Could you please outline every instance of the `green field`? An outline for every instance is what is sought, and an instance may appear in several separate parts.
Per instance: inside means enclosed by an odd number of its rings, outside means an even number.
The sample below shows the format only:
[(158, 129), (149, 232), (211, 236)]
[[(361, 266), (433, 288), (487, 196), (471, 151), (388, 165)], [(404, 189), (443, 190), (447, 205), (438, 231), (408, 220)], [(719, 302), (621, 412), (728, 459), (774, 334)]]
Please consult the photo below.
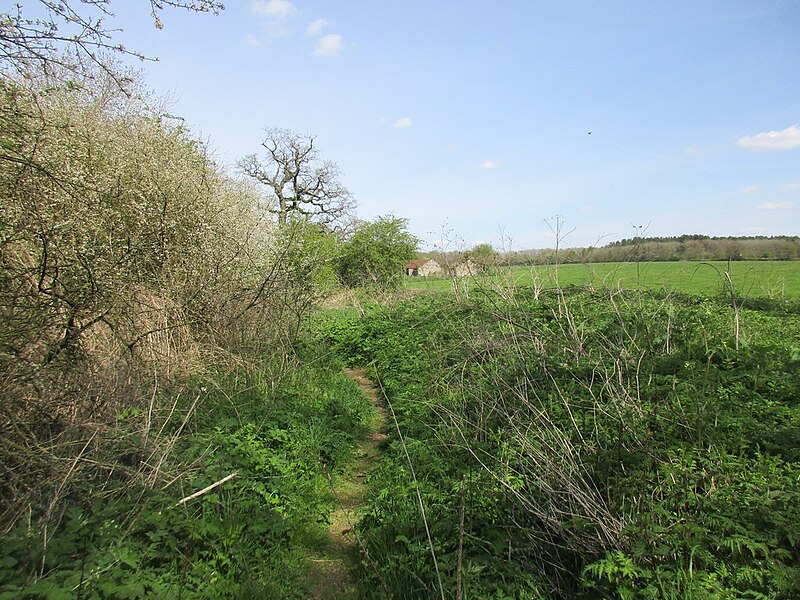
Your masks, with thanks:
[[(609, 288), (666, 290), (702, 296), (713, 296), (729, 292), (726, 273), (728, 269), (737, 296), (741, 298), (767, 298), (779, 300), (800, 300), (800, 262), (774, 261), (742, 261), (728, 263), (724, 261), (685, 262), (620, 263), (571, 264), (557, 266), (519, 266), (502, 268), (496, 275), (474, 278), (468, 285), (475, 286), (509, 283), (526, 286), (539, 286), (545, 288), (573, 285)], [(450, 289), (453, 283), (447, 278), (430, 277), (426, 278), (407, 278), (406, 283), (407, 289), (440, 291)]]

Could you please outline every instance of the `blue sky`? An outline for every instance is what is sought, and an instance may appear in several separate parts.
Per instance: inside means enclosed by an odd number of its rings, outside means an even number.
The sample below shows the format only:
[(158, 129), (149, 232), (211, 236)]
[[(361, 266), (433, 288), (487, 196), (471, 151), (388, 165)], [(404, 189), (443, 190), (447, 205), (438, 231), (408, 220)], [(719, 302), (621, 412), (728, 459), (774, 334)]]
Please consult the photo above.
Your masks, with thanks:
[(484, 241), (514, 249), (552, 246), (553, 240), (545, 219), (560, 214), (571, 232), (564, 245), (602, 244), (633, 235), (635, 226), (645, 226), (648, 235), (706, 234), (711, 235), (796, 235), (800, 227), (800, 2), (789, 0), (543, 2), (531, 0), (393, 2), (374, 0), (230, 0), (219, 17), (164, 11), (164, 30), (154, 29), (145, 2), (116, 2), (114, 26), (124, 29), (118, 39), (160, 61), (138, 64), (148, 86), (171, 98), (171, 109), (211, 143), (220, 162), (227, 164), (258, 150), (264, 127), (281, 127), (315, 135), (322, 155), (338, 163), (365, 219), (389, 213), (410, 219), (410, 230), (429, 244), (448, 238), (451, 249)]

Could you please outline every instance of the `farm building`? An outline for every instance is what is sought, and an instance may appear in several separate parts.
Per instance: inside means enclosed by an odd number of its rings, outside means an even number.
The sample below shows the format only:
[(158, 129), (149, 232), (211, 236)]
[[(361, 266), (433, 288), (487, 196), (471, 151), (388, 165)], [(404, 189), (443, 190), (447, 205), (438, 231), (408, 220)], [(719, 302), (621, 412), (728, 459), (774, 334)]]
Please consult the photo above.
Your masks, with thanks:
[(423, 259), (409, 261), (405, 266), (407, 276), (423, 276), (423, 277), (442, 273), (442, 269), (438, 263), (435, 260)]
[(480, 266), (469, 259), (456, 265), (452, 269), (452, 275), (456, 277), (474, 276), (479, 274), (482, 270)]

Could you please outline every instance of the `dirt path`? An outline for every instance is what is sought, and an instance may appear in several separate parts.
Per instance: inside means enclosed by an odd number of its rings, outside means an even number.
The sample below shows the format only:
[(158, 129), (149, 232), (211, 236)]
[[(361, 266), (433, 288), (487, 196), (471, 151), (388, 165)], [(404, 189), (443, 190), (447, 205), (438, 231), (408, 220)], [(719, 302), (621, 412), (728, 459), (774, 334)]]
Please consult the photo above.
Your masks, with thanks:
[(311, 568), (309, 574), (311, 593), (308, 600), (350, 600), (357, 598), (357, 590), (351, 576), (352, 569), (358, 559), (358, 548), (353, 529), (358, 516), (358, 509), (363, 504), (366, 491), (365, 477), (379, 455), (381, 446), (389, 438), (386, 434), (386, 412), (377, 389), (367, 377), (364, 369), (345, 369), (345, 374), (355, 380), (376, 408), (376, 416), (367, 435), (359, 442), (356, 454), (356, 461), (339, 477), (332, 482), (337, 505), (331, 516), (331, 521), (326, 548), (311, 559)]

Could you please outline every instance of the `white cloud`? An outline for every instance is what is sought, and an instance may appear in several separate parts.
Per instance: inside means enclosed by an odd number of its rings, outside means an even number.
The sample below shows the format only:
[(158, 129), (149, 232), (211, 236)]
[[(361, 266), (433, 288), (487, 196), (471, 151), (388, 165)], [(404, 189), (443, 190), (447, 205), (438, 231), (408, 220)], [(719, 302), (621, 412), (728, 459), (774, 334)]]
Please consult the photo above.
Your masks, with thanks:
[(315, 37), (319, 35), (325, 27), (332, 25), (330, 22), (324, 19), (320, 18), (315, 20), (308, 25), (306, 32), (309, 37)]
[(741, 148), (752, 150), (787, 150), (800, 147), (800, 127), (793, 125), (781, 131), (773, 131), (763, 132), (750, 136), (745, 136), (738, 139), (736, 144)]
[(784, 185), (781, 189), (781, 191), (788, 192), (796, 191), (800, 190), (800, 182), (794, 182), (796, 183), (792, 183)]
[(758, 192), (761, 188), (757, 185), (747, 185), (749, 186), (745, 186), (742, 190), (742, 193), (747, 194), (752, 194)]
[(688, 147), (685, 152), (687, 156), (697, 156), (701, 154), (701, 151), (699, 147), (693, 145), (693, 146)]
[(343, 37), (339, 34), (328, 34), (320, 38), (317, 48), (313, 51), (314, 56), (325, 57), (334, 57), (340, 55), (343, 43)]
[(294, 14), (296, 10), (293, 4), (287, 0), (253, 0), (251, 7), (252, 11), (259, 15), (271, 18), (284, 19)]
[(775, 210), (792, 208), (795, 205), (791, 202), (770, 202), (758, 205), (755, 207), (762, 210)]
[(492, 160), (486, 160), (481, 163), (480, 163), (479, 167), (483, 169), (490, 169), (488, 170), (496, 169), (500, 167), (500, 163)]
[(262, 41), (256, 36), (248, 32), (245, 36), (245, 42), (249, 45), (258, 48), (264, 47)]
[(412, 119), (409, 117), (402, 117), (393, 123), (391, 127), (399, 129), (411, 127), (412, 123)]

